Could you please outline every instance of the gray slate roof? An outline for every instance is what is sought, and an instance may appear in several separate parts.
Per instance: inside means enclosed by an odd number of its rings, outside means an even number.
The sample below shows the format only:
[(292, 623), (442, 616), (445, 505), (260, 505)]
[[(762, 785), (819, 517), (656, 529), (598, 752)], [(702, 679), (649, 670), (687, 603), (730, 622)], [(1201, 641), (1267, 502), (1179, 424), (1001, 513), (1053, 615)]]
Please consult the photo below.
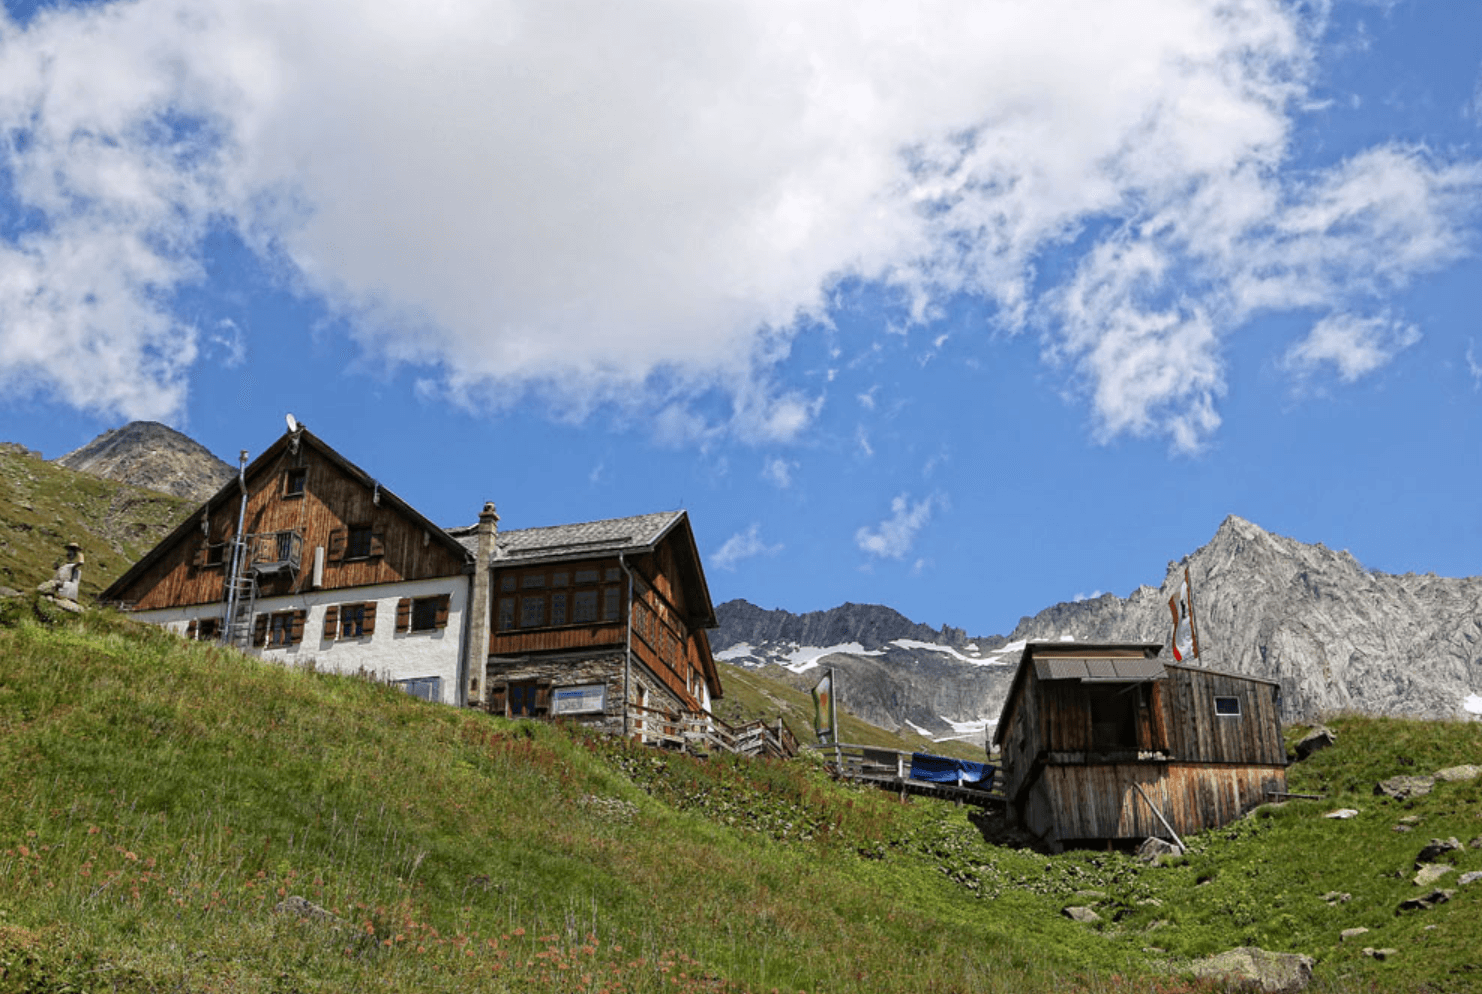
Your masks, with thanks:
[[(496, 560), (536, 560), (590, 554), (613, 553), (652, 547), (684, 515), (685, 511), (668, 511), (628, 517), (554, 526), (500, 531), (496, 540)], [(473, 552), (477, 550), (476, 525), (447, 529), (463, 546)]]
[(1085, 682), (1120, 682), (1165, 679), (1168, 675), (1160, 659), (1152, 658), (1060, 658), (1049, 656), (1033, 658), (1036, 676), (1042, 680), (1076, 679)]

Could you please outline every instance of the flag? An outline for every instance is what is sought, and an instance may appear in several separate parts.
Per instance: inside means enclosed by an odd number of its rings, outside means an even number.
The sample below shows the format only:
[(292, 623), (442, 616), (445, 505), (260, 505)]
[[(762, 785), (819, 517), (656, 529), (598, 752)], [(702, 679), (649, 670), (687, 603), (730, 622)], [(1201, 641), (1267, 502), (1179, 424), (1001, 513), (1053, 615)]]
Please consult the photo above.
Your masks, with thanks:
[(1173, 632), (1171, 640), (1171, 651), (1176, 661), (1184, 661), (1186, 657), (1198, 657), (1199, 651), (1197, 636), (1195, 629), (1189, 569), (1186, 567), (1181, 585), (1175, 595), (1168, 600), (1173, 622)]
[(815, 708), (814, 721), (815, 730), (820, 742), (832, 739), (833, 734), (832, 681), (833, 670), (831, 668), (813, 689), (812, 694)]

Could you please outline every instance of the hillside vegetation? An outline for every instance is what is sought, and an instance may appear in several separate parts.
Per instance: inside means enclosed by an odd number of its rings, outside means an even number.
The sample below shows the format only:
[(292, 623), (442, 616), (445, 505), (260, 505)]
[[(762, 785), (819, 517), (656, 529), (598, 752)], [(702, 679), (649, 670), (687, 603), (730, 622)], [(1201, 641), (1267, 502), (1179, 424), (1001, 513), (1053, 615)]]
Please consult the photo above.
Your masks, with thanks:
[[(693, 759), (548, 725), (429, 705), (368, 681), (281, 668), (98, 612), (50, 621), (16, 598), (0, 608), (0, 991), (1027, 991), (1164, 992), (1215, 989), (1179, 975), (1190, 958), (1249, 943), (1318, 957), (1316, 990), (1477, 990), (1481, 884), (1428, 911), (1400, 913), (1416, 852), (1430, 836), (1482, 836), (1482, 781), (1447, 783), (1404, 805), (1371, 796), (1374, 778), (1450, 765), (1482, 754), (1482, 726), (1355, 718), (1338, 720), (1339, 744), (1292, 771), (1292, 790), (1330, 791), (1330, 799), (1263, 809), (1229, 828), (1192, 839), (1188, 857), (1159, 868), (1113, 853), (1044, 854), (989, 843), (998, 828), (961, 808), (833, 783), (816, 763)], [(1060, 914), (1067, 904), (1096, 906), (1103, 920), (1084, 926)], [(1482, 868), (1482, 848), (1447, 854), (1459, 873)], [(333, 917), (275, 909), (298, 895)], [(1359, 943), (1340, 943), (1338, 931), (1359, 924), (1374, 930)], [(1383, 962), (1362, 955), (1359, 944), (1400, 950)], [(1346, 822), (1321, 817), (1339, 804), (1361, 810)], [(1414, 832), (1393, 831), (1402, 816), (1415, 820)]]
[(0, 584), (27, 591), (52, 576), (68, 541), (79, 542), (86, 557), (81, 592), (93, 598), (182, 521), (197, 504), (193, 501), (77, 472), (0, 446)]

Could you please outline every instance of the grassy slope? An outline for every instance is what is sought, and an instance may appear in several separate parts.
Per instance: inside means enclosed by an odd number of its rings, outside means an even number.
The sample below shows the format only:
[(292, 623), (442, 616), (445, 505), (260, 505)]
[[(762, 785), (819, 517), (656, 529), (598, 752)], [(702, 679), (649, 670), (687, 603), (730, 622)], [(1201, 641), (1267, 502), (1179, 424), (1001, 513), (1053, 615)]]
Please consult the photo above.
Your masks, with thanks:
[(95, 596), (151, 548), (196, 506), (184, 499), (79, 473), (42, 460), (0, 451), (0, 584), (27, 591), (51, 577), (68, 541), (79, 541), (86, 557), (82, 587), (85, 595)]
[[(813, 728), (813, 705), (810, 693), (767, 675), (766, 671), (747, 670), (717, 660), (725, 697), (717, 703), (716, 714), (726, 720), (733, 722), (775, 718), (781, 714), (802, 743), (817, 744), (817, 738)], [(920, 751), (980, 761), (986, 760), (983, 743), (966, 741), (936, 742), (907, 730), (893, 733), (866, 722), (840, 708), (841, 742), (899, 750)]]
[[(49, 626), (12, 618), (0, 626), (0, 990), (493, 990), (1166, 991), (1194, 989), (1157, 972), (1190, 957), (1246, 943), (1318, 956), (1319, 989), (1468, 991), (1481, 987), (1482, 883), (1432, 911), (1396, 915), (1416, 852), (1431, 836), (1482, 836), (1482, 782), (1448, 784), (1405, 806), (1371, 796), (1375, 778), (1482, 759), (1482, 726), (1341, 718), (1339, 745), (1291, 771), (1292, 789), (1333, 791), (1327, 802), (1293, 802), (1193, 839), (1191, 855), (1172, 867), (1149, 867), (1117, 854), (1074, 853), (1053, 857), (987, 844), (962, 809), (833, 784), (810, 762), (698, 761), (532, 724), (428, 705), (364, 681), (285, 670), (97, 613)], [(338, 912), (342, 925), (308, 925), (269, 910), (285, 894), (301, 894)], [(1068, 903), (1095, 904), (1106, 921), (1076, 926), (1058, 913)], [(1459, 871), (1482, 868), (1482, 848), (1452, 855)], [(1374, 930), (1358, 943), (1340, 944), (1337, 932), (1358, 924)], [(1361, 956), (1362, 944), (1400, 949), (1387, 963)], [(1320, 817), (1340, 804), (1362, 811), (1349, 822)], [(1320, 899), (1328, 891), (1350, 892), (1352, 900), (1331, 907)], [(1420, 819), (1415, 832), (1393, 832), (1401, 815)]]

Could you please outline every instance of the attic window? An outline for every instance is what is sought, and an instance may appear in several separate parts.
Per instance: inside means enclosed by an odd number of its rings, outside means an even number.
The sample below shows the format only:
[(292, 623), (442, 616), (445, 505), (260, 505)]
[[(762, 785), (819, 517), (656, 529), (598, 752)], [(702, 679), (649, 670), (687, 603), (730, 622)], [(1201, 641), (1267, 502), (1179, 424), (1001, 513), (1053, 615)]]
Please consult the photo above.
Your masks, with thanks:
[(286, 470), (284, 488), (284, 497), (300, 497), (304, 495), (306, 486), (307, 467), (299, 467)]
[(1217, 697), (1214, 698), (1216, 715), (1221, 716), (1241, 716), (1240, 700), (1236, 697)]
[(371, 549), (372, 531), (370, 525), (351, 526), (348, 531), (345, 559), (351, 559), (369, 558)]

